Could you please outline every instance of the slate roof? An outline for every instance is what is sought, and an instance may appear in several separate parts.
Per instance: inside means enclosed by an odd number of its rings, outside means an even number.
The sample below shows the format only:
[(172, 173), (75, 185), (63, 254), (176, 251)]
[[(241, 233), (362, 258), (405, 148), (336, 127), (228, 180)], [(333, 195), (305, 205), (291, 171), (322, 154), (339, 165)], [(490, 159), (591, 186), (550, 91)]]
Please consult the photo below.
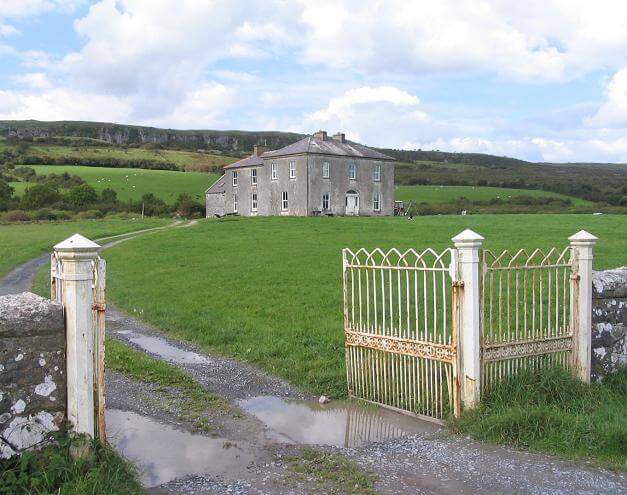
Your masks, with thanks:
[(263, 160), (261, 156), (253, 155), (250, 156), (236, 162), (223, 167), (225, 169), (230, 169), (247, 167), (254, 166), (263, 166)]
[(206, 194), (216, 194), (225, 193), (225, 175), (222, 175), (219, 179), (212, 184), (206, 191)]
[(360, 158), (366, 158), (391, 161), (396, 159), (360, 144), (351, 141), (339, 142), (329, 137), (325, 140), (320, 139), (313, 136), (308, 136), (301, 140), (278, 150), (265, 152), (262, 156), (265, 158), (301, 154), (317, 154), (341, 156), (350, 156)]

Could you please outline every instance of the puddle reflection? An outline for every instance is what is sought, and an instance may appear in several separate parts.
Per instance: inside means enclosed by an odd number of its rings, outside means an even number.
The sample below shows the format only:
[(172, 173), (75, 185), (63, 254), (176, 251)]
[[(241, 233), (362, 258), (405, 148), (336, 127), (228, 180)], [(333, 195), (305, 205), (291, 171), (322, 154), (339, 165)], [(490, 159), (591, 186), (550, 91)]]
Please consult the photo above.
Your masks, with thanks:
[(194, 352), (184, 350), (169, 344), (166, 340), (156, 337), (142, 335), (130, 337), (129, 340), (149, 352), (157, 355), (171, 362), (183, 364), (206, 364), (211, 363), (209, 359)]
[(382, 441), (418, 433), (433, 433), (441, 428), (436, 424), (408, 416), (349, 401), (340, 401), (325, 405), (302, 401), (287, 401), (277, 397), (261, 396), (241, 401), (240, 406), (247, 412), (256, 416), (268, 427), (266, 436), (270, 441), (300, 444), (312, 444), (351, 447), (358, 447), (369, 443)]
[(177, 429), (133, 412), (114, 410), (106, 411), (107, 434), (112, 445), (126, 457), (134, 462), (139, 468), (144, 486), (151, 487), (157, 486), (172, 480), (192, 475), (208, 475), (227, 478), (237, 478), (253, 460), (253, 455), (248, 450), (247, 446), (233, 445), (225, 439), (211, 438)]

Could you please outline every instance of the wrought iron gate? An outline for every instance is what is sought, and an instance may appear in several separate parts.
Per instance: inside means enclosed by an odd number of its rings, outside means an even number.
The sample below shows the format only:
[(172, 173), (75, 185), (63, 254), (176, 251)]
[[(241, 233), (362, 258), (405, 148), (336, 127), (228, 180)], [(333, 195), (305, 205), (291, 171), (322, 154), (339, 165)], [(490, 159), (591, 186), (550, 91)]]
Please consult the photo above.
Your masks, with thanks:
[(458, 292), (456, 251), (449, 248), (439, 253), (430, 249), (420, 252), (411, 249), (402, 253), (394, 248), (386, 252), (378, 248), (372, 251), (343, 249), (344, 315), (347, 378), (350, 396), (439, 421), (451, 413), (458, 415), (460, 407), (458, 348)]
[(568, 247), (562, 250), (554, 248), (546, 252), (536, 248), (530, 255), (522, 249), (513, 254), (506, 250), (497, 255), (485, 249), (482, 256), (482, 329), (481, 334), (482, 389), (486, 390), (503, 379), (519, 371), (559, 365), (569, 369), (572, 364), (573, 334), (572, 325), (576, 300), (578, 278), (574, 272), (572, 249)]

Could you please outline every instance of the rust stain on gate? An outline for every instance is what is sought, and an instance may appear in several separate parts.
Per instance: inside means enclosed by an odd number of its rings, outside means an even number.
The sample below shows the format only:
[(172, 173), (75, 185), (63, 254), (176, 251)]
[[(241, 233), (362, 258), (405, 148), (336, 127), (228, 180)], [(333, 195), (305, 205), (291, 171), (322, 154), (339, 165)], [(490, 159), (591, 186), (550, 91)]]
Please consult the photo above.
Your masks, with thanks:
[(439, 253), (430, 249), (420, 252), (410, 249), (404, 252), (393, 249), (385, 252), (378, 248), (372, 251), (343, 249), (344, 318), (347, 380), (350, 396), (440, 422), (449, 414), (458, 416), (460, 412), (459, 355), (459, 294), (464, 285), (457, 280), (457, 255), (455, 250), (447, 249)]

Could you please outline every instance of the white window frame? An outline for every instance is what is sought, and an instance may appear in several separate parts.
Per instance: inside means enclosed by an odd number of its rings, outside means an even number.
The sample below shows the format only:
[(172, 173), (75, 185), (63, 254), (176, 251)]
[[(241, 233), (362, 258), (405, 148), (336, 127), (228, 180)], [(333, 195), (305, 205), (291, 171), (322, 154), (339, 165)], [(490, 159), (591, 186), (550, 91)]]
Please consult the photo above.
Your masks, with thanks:
[(353, 164), (349, 164), (349, 180), (356, 180), (357, 170), (356, 164), (352, 163)]
[(373, 210), (379, 212), (377, 211), (381, 211), (381, 197), (380, 193), (374, 193), (373, 198)]
[(235, 194), (233, 196), (233, 207), (234, 213), (238, 213), (238, 196), (239, 195)]
[(257, 212), (258, 210), (258, 201), (257, 192), (253, 192), (251, 195), (251, 211), (253, 212)]
[(277, 163), (271, 163), (271, 180), (277, 180), (278, 178), (278, 170)]
[(287, 191), (283, 191), (282, 194), (281, 207), (281, 211), (288, 211), (289, 207), (288, 197), (288, 193)]
[[(322, 210), (326, 210), (325, 211), (330, 209), (330, 192), (324, 192), (322, 196)], [(325, 207), (325, 203), (326, 201), (326, 205)]]
[(251, 185), (257, 185), (257, 170), (258, 169), (255, 168), (251, 169)]
[(291, 160), (290, 162), (289, 160), (289, 178), (291, 179), (295, 179), (296, 177), (296, 162), (295, 160)]
[(232, 174), (232, 183), (233, 187), (237, 187), (238, 185), (238, 173), (237, 171), (233, 171)]
[(373, 180), (376, 182), (380, 182), (381, 180), (381, 165), (375, 165), (373, 171)]
[(328, 161), (324, 161), (322, 165), (322, 178), (330, 178), (330, 164)]

